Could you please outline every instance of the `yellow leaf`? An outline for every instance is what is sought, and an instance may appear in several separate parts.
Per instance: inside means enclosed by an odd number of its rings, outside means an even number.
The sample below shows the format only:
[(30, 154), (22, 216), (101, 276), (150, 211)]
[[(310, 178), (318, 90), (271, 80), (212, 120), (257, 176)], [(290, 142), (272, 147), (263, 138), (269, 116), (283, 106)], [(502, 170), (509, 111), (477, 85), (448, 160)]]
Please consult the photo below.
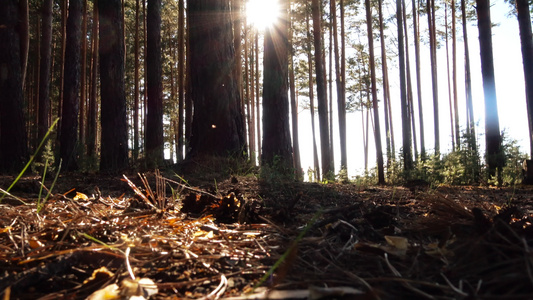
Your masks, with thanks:
[(82, 200), (86, 200), (84, 201), (88, 200), (88, 196), (82, 193), (78, 192), (76, 192), (76, 196), (72, 199), (76, 201), (81, 199)]

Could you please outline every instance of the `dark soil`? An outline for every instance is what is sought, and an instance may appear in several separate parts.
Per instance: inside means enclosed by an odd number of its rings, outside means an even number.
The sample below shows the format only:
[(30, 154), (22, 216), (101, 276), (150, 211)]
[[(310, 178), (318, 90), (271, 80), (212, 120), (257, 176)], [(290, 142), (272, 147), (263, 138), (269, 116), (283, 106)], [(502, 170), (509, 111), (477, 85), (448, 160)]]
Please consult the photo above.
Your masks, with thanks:
[[(525, 186), (508, 188), (443, 186), (435, 188), (416, 183), (403, 187), (288, 182), (275, 177), (264, 180), (252, 175), (225, 177), (195, 176), (180, 179), (169, 171), (161, 175), (146, 173), (150, 188), (134, 173), (125, 175), (133, 182), (131, 187), (121, 175), (65, 174), (60, 177), (43, 209), (37, 213), (40, 188), (39, 177), (25, 177), (9, 192), (20, 200), (7, 196), (0, 203), (0, 296), (4, 299), (84, 299), (96, 291), (115, 283), (121, 300), (147, 292), (152, 284), (139, 283), (140, 277), (154, 282), (158, 292), (149, 299), (222, 298), (245, 299), (248, 293), (256, 293), (251, 299), (265, 299), (264, 290), (277, 290), (268, 297), (277, 299), (533, 299), (533, 265), (532, 188)], [(14, 178), (3, 175), (0, 179), (0, 188), (7, 189)], [(47, 180), (44, 186), (51, 187), (52, 183)]]

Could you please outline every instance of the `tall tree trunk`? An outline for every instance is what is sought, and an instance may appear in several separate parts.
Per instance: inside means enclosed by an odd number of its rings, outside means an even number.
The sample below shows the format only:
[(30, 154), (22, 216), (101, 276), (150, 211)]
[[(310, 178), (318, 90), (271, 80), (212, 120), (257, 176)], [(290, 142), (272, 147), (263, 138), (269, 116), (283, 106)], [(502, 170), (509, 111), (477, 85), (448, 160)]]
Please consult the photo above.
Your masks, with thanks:
[(289, 81), (290, 97), (291, 109), (292, 131), (292, 140), (293, 156), (294, 170), (297, 180), (302, 180), (302, 172), (300, 155), (299, 144), (298, 114), (298, 101), (296, 97), (295, 76), (294, 58), (293, 37), (294, 28), (293, 25), (293, 15), (291, 9), (291, 1), (287, 0), (287, 5), (290, 12), (288, 17), (290, 21), (288, 43), (289, 47)]
[(242, 125), (246, 133), (245, 111), (244, 107), (245, 102), (243, 96), (242, 69), (242, 35), (242, 16), (243, 0), (231, 0), (233, 24), (233, 34), (235, 54), (234, 77), (237, 83), (237, 87), (240, 100), (241, 98), (241, 113), (243, 117), (242, 120), (243, 124)]
[[(341, 155), (340, 170), (347, 170), (347, 151), (346, 128), (346, 107), (345, 98), (343, 93), (342, 78), (345, 76), (341, 74), (339, 59), (340, 61), (339, 52), (338, 31), (337, 27), (336, 0), (331, 0), (331, 15), (332, 20), (333, 32), (335, 64), (335, 75), (336, 85), (339, 127), (339, 131), (340, 149)], [(333, 94), (333, 91), (330, 93)]]
[(27, 69), (29, 52), (30, 39), (29, 24), (29, 0), (19, 0), (19, 26), (18, 26), (20, 41), (20, 58), (22, 77), (22, 86), (24, 90)]
[(126, 114), (125, 84), (124, 77), (124, 41), (122, 31), (121, 0), (98, 0), (98, 6), (100, 19), (99, 28), (99, 45), (100, 67), (101, 97), (101, 155), (100, 170), (107, 171), (119, 170), (128, 167), (128, 149), (127, 136), (128, 130)]
[[(68, 0), (60, 0), (61, 6), (61, 62), (60, 85), (60, 93), (57, 113), (58, 113), (59, 122), (58, 123), (58, 132), (61, 132), (62, 118), (62, 113), (64, 97), (64, 71), (66, 43), (66, 28), (68, 12)], [(57, 136), (57, 141), (59, 144), (60, 135), (59, 133)]]
[(501, 172), (504, 162), (502, 155), (500, 130), (495, 83), (493, 54), (492, 45), (491, 19), (490, 14), (490, 0), (476, 0), (476, 7), (478, 19), (478, 24), (480, 48), (483, 85), (485, 100), (485, 128), (487, 169), (489, 176), (495, 176), (497, 170), (498, 184), (501, 185), (502, 181), (502, 176)]
[(64, 96), (62, 114), (62, 123), (60, 141), (60, 156), (63, 168), (67, 170), (78, 170), (78, 155), (77, 151), (78, 143), (78, 123), (80, 80), (80, 61), (81, 37), (82, 7), (83, 9), (82, 0), (70, 0), (69, 4), (67, 24), (66, 32), (67, 36), (65, 53), (64, 76)]
[(183, 160), (184, 134), (184, 126), (185, 86), (185, 49), (186, 45), (185, 36), (185, 13), (184, 0), (179, 0), (178, 3), (179, 14), (178, 19), (178, 87), (178, 133), (177, 131), (178, 138), (177, 142), (178, 146), (177, 152), (176, 154), (179, 162)]
[[(187, 17), (186, 21), (187, 23), (186, 28), (187, 32), (186, 35), (187, 35), (185, 43), (186, 47), (186, 54), (187, 59), (185, 61), (186, 65), (185, 66), (186, 72), (185, 81), (185, 116), (184, 120), (185, 126), (185, 155), (187, 155), (190, 150), (190, 144), (192, 132), (193, 103), (192, 92), (192, 81), (190, 75), (192, 71), (192, 65), (190, 59), (191, 55), (190, 38), (189, 39), (191, 26), (189, 17)], [(195, 0), (187, 0), (187, 16), (189, 16), (189, 9), (192, 1)]]
[(529, 4), (528, 0), (516, 0), (516, 5), (520, 36), (525, 81), (526, 93), (526, 100), (528, 116), (530, 137), (530, 157), (533, 157), (533, 39)]
[(311, 39), (311, 35), (309, 21), (310, 23), (308, 11), (306, 14), (307, 50), (308, 64), (308, 79), (309, 93), (310, 105), (311, 121), (311, 125), (313, 145), (313, 152), (314, 172), (315, 180), (320, 182), (320, 167), (317, 148), (316, 137), (315, 124), (314, 95), (313, 72), (313, 68), (311, 48), (312, 46)]
[(473, 107), (472, 86), (471, 81), (470, 62), (468, 42), (467, 26), (466, 13), (466, 0), (461, 0), (462, 23), (463, 33), (463, 38), (465, 61), (465, 91), (466, 97), (467, 127), (469, 148), (474, 151), (477, 151), (476, 137), (475, 132), (475, 125)]
[(91, 86), (88, 109), (87, 126), (87, 155), (91, 160), (95, 160), (97, 140), (97, 118), (98, 104), (97, 100), (98, 82), (98, 71), (99, 27), (99, 21), (98, 6), (95, 2), (93, 9), (92, 41), (91, 75)]
[(164, 156), (163, 125), (163, 96), (162, 73), (161, 46), (161, 0), (148, 0), (146, 22), (147, 20), (147, 52), (146, 60), (147, 64), (147, 88), (148, 100), (145, 141), (146, 139), (146, 162), (149, 167), (162, 166)]
[(333, 170), (331, 159), (331, 148), (329, 142), (329, 134), (328, 113), (326, 89), (325, 74), (325, 68), (323, 58), (321, 19), (320, 12), (320, 4), (318, 0), (312, 0), (313, 29), (314, 33), (315, 63), (315, 69), (317, 84), (317, 92), (319, 116), (320, 135), (322, 164), (322, 175), (324, 179), (328, 179), (333, 176), (332, 172)]
[(274, 23), (272, 27), (265, 30), (263, 90), (263, 140), (262, 165), (270, 165), (286, 172), (293, 169), (293, 162), (289, 121), (288, 76), (289, 55), (288, 42), (288, 1), (284, 0), (280, 5), (282, 11), (280, 17)]
[(255, 77), (256, 99), (256, 107), (257, 141), (258, 145), (257, 150), (257, 154), (259, 158), (258, 162), (260, 165), (262, 155), (261, 126), (261, 122), (258, 120), (261, 120), (260, 106), (259, 83), (259, 51), (258, 36), (258, 32), (255, 35), (255, 58), (256, 56), (255, 65)]
[(41, 31), (42, 33), (40, 51), (40, 66), (39, 97), (38, 128), (38, 140), (41, 141), (44, 137), (50, 125), (48, 116), (50, 109), (50, 90), (51, 68), (52, 33), (52, 20), (53, 0), (44, 0), (41, 6), (41, 12), (42, 18)]
[(373, 33), (372, 10), (371, 12), (370, 0), (365, 0), (366, 17), (367, 29), (369, 48), (369, 58), (371, 77), (371, 88), (373, 108), (375, 124), (374, 134), (375, 138), (376, 153), (378, 173), (378, 184), (385, 184), (384, 170), (384, 166), (382, 149), (381, 136), (381, 132), (379, 118), (378, 101), (376, 81), (375, 58), (374, 52)]
[(448, 14), (447, 10), (448, 6), (445, 2), (445, 43), (446, 55), (447, 73), (448, 97), (449, 103), (450, 125), (451, 129), (452, 147), (452, 151), (456, 151), (456, 144), (458, 148), (460, 144), (456, 142), (455, 137), (456, 137), (454, 129), (455, 120), (454, 115), (454, 108), (452, 100), (452, 89), (450, 75), (449, 47), (449, 35), (448, 30), (449, 26), (448, 21)]
[(403, 22), (402, 7), (401, 1), (397, 1), (396, 5), (397, 13), (396, 15), (397, 19), (398, 41), (399, 55), (400, 90), (401, 104), (402, 126), (403, 154), (405, 172), (411, 170), (413, 166), (411, 151), (411, 130), (408, 107), (406, 91), (406, 84), (404, 42)]
[(18, 29), (19, 10), (17, 6), (17, 1), (13, 0), (4, 0), (0, 2), (0, 46), (0, 90), (0, 172), (20, 172), (24, 166), (28, 158), (27, 138), (23, 111), (22, 74), (20, 60), (20, 39)]
[(459, 148), (460, 142), (460, 133), (459, 116), (457, 84), (457, 53), (456, 48), (457, 50), (456, 31), (456, 11), (455, 0), (451, 0), (452, 18), (452, 72), (453, 94), (454, 109), (455, 121), (455, 131), (456, 143)]
[[(198, 155), (242, 156), (242, 151), (246, 144), (242, 119), (239, 91), (234, 73), (235, 58), (229, 0), (197, 0), (189, 2), (190, 33), (190, 58), (193, 68), (191, 68), (192, 92), (194, 104), (194, 114), (192, 126), (191, 147), (190, 157)], [(206, 14), (209, 14), (209, 22), (206, 22)]]
[[(87, 60), (87, 0), (84, 0), (83, 4), (82, 27), (82, 31), (81, 39), (82, 37), (81, 53), (81, 62), (80, 85), (81, 89), (80, 90), (79, 118), (79, 137), (80, 145), (84, 148), (86, 144), (85, 133), (85, 114), (86, 102), (87, 94), (86, 95), (87, 82), (86, 78)], [(86, 151), (83, 151), (79, 154), (83, 155)]]
[(246, 35), (248, 42), (249, 53), (250, 57), (248, 70), (249, 68), (248, 84), (249, 96), (248, 98), (250, 110), (250, 123), (249, 127), (250, 141), (249, 143), (250, 147), (250, 157), (251, 163), (254, 167), (256, 164), (256, 156), (257, 152), (256, 145), (256, 138), (255, 103), (255, 74), (254, 70), (256, 57), (254, 53), (253, 33), (248, 32)]
[(415, 51), (415, 65), (417, 85), (417, 95), (419, 115), (420, 145), (420, 156), (422, 161), (426, 161), (425, 139), (423, 115), (422, 91), (422, 87), (420, 65), (420, 44), (418, 20), (419, 17), (418, 8), (416, 4), (416, 0), (412, 0), (413, 22), (414, 39)]
[(403, 26), (405, 35), (405, 49), (406, 69), (407, 97), (409, 118), (411, 123), (412, 137), (412, 142), (414, 149), (414, 153), (415, 161), (419, 160), (418, 150), (417, 143), (416, 126), (414, 111), (414, 101), (412, 84), (411, 75), (409, 48), (408, 32), (407, 23), (406, 8), (405, 1), (403, 0), (402, 1)]
[(387, 58), (386, 51), (384, 29), (382, 5), (382, 0), (378, 0), (378, 5), (379, 27), (380, 32), (381, 54), (382, 68), (383, 90), (383, 101), (385, 125), (386, 142), (387, 160), (387, 167), (390, 167), (391, 162), (394, 160), (395, 152), (392, 141), (392, 121), (390, 117), (391, 115), (389, 112), (390, 94), (388, 80)]
[(139, 43), (140, 39), (139, 34), (140, 27), (139, 24), (140, 4), (140, 0), (136, 0), (135, 9), (135, 26), (134, 49), (134, 95), (133, 118), (133, 126), (134, 124), (133, 133), (133, 145), (132, 160), (135, 161), (139, 158), (139, 111), (140, 89), (140, 54)]
[(435, 22), (434, 17), (435, 13), (435, 9), (434, 0), (428, 0), (427, 8), (428, 22), (429, 33), (430, 47), (430, 61), (431, 67), (432, 85), (433, 97), (434, 119), (435, 151), (435, 155), (440, 155), (440, 139), (439, 116), (438, 93), (438, 83), (437, 70), (436, 47), (436, 29), (434, 25)]

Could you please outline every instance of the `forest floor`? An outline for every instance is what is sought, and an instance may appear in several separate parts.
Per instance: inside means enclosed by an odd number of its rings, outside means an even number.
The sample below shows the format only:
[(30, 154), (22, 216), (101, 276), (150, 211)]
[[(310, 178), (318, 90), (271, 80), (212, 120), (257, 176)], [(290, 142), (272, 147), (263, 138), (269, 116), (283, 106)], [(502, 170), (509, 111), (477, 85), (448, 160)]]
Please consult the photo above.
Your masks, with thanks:
[[(131, 184), (121, 175), (81, 174), (62, 174), (54, 187), (52, 195), (38, 212), (39, 177), (25, 176), (0, 203), (0, 299), (86, 299), (90, 294), (93, 299), (212, 299), (533, 299), (533, 188), (526, 186), (503, 188), (472, 186), (451, 186), (429, 187), (417, 182), (404, 186), (361, 186), (335, 183), (325, 184), (290, 182), (273, 178), (266, 180), (252, 175), (215, 178), (193, 176), (178, 178), (172, 171), (144, 173), (148, 182), (143, 182), (136, 173), (125, 174)], [(0, 188), (5, 190), (15, 178), (1, 175)], [(45, 186), (50, 188), (53, 182), (46, 180)]]

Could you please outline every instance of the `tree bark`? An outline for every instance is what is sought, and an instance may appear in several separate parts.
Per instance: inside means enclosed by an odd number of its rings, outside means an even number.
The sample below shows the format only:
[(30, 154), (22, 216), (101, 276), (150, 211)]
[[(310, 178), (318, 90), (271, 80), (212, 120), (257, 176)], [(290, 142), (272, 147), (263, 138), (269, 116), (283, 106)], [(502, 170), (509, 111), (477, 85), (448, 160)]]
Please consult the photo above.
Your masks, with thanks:
[(126, 168), (128, 165), (128, 148), (127, 137), (128, 131), (126, 113), (125, 84), (124, 79), (124, 41), (122, 33), (121, 0), (98, 0), (98, 6), (100, 19), (99, 32), (100, 79), (101, 83), (101, 153), (100, 170), (105, 171), (114, 171)]
[(338, 31), (337, 27), (336, 0), (331, 0), (331, 14), (333, 30), (334, 51), (336, 88), (337, 96), (339, 131), (340, 150), (341, 154), (340, 169), (347, 171), (347, 155), (346, 120), (346, 103), (343, 91), (343, 83), (342, 81), (345, 75), (341, 74), (339, 59), (340, 61), (339, 52)]
[(44, 137), (50, 125), (48, 116), (50, 108), (50, 90), (51, 68), (52, 33), (52, 18), (53, 0), (44, 0), (41, 6), (42, 23), (41, 27), (42, 33), (40, 51), (40, 57), (41, 55), (40, 64), (39, 98), (38, 127), (38, 140), (41, 141)]
[(62, 122), (60, 140), (60, 157), (62, 160), (62, 168), (69, 171), (78, 170), (78, 153), (78, 119), (80, 95), (80, 62), (81, 37), (82, 7), (83, 9), (82, 0), (70, 0), (69, 5), (66, 32), (66, 42), (64, 72), (64, 95), (62, 113)]
[(92, 49), (91, 60), (92, 63), (91, 68), (91, 87), (89, 99), (87, 123), (87, 156), (93, 161), (95, 161), (97, 140), (97, 118), (98, 104), (97, 100), (98, 86), (98, 69), (99, 29), (98, 31), (99, 23), (98, 5), (95, 3), (93, 7), (92, 43), (91, 45)]
[(281, 171), (289, 172), (293, 170), (293, 161), (289, 121), (288, 76), (289, 55), (288, 42), (288, 7), (286, 0), (284, 0), (280, 5), (282, 12), (279, 18), (274, 22), (272, 27), (265, 30), (264, 60), (263, 65), (264, 74), (263, 85), (263, 138), (262, 165), (269, 165)]
[(416, 3), (417, 0), (412, 0), (413, 21), (413, 25), (415, 48), (415, 68), (417, 84), (417, 95), (419, 115), (420, 144), (420, 157), (422, 161), (426, 161), (425, 138), (425, 131), (423, 117), (422, 89), (421, 75), (420, 66), (420, 42), (418, 24), (418, 20), (419, 16), (418, 9)]
[(375, 58), (374, 52), (373, 33), (372, 10), (371, 12), (370, 0), (365, 0), (367, 31), (369, 47), (369, 57), (371, 77), (371, 88), (373, 108), (375, 124), (374, 133), (376, 150), (376, 154), (378, 173), (378, 184), (385, 184), (384, 171), (384, 166), (382, 149), (381, 136), (381, 132), (379, 118), (378, 101), (376, 81)]
[(405, 171), (412, 170), (413, 166), (411, 151), (411, 129), (408, 108), (406, 89), (406, 84), (404, 42), (403, 22), (402, 7), (401, 1), (397, 1), (396, 5), (397, 13), (398, 46), (399, 50), (399, 62), (400, 84), (401, 109), (402, 121), (402, 131), (403, 151), (404, 167)]
[[(292, 146), (293, 154), (294, 170), (296, 178), (300, 181), (302, 180), (302, 172), (299, 145), (298, 111), (298, 100), (296, 95), (295, 78), (294, 56), (293, 37), (294, 27), (292, 10), (289, 16), (290, 23), (288, 44), (290, 48), (289, 53), (289, 81), (290, 97), (291, 109), (292, 131)], [(291, 1), (287, 0), (288, 5), (288, 9), (291, 10)]]
[(530, 137), (530, 157), (533, 157), (533, 39), (529, 4), (528, 0), (516, 0), (516, 5), (517, 13), (520, 35), (523, 65), (526, 90), (526, 100), (528, 116)]
[(434, 25), (435, 21), (434, 19), (435, 13), (435, 9), (434, 0), (428, 0), (427, 8), (428, 22), (429, 33), (430, 47), (430, 60), (431, 68), (432, 84), (433, 98), (434, 120), (435, 150), (435, 155), (440, 155), (440, 135), (439, 120), (438, 85), (437, 69), (436, 48), (436, 29)]
[(13, 0), (0, 1), (0, 46), (0, 88), (0, 171), (8, 173), (20, 172), (24, 166), (28, 158), (26, 127), (24, 121), (22, 83), (22, 74), (20, 60), (20, 38), (17, 29), (19, 14), (19, 10), (17, 6), (17, 1)]
[(190, 36), (189, 34), (190, 48), (191, 74), (192, 94), (194, 105), (194, 115), (192, 123), (191, 149), (189, 157), (208, 155), (241, 157), (246, 144), (242, 119), (239, 92), (233, 71), (235, 62), (235, 58), (229, 0), (196, 0), (189, 3)]
[(308, 78), (309, 94), (310, 104), (311, 124), (313, 147), (314, 176), (316, 181), (320, 181), (320, 166), (318, 156), (317, 145), (316, 141), (315, 120), (314, 97), (313, 66), (311, 48), (312, 48), (310, 27), (309, 24), (309, 14), (307, 11), (306, 16), (306, 21), (307, 43), (308, 72)]
[(497, 174), (498, 184), (501, 185), (502, 181), (502, 176), (501, 172), (504, 162), (502, 155), (500, 130), (495, 83), (494, 66), (492, 43), (491, 21), (490, 12), (490, 0), (476, 0), (476, 7), (478, 19), (478, 25), (483, 85), (485, 100), (485, 126), (486, 148), (487, 171), (489, 176), (493, 176)]
[(328, 112), (325, 76), (325, 68), (323, 59), (321, 19), (320, 8), (320, 4), (318, 0), (312, 0), (312, 7), (314, 40), (315, 56), (315, 69), (317, 85), (317, 92), (319, 116), (321, 150), (322, 172), (323, 179), (328, 179), (333, 176), (333, 169), (331, 159), (331, 149), (329, 141), (329, 135)]
[(178, 3), (179, 14), (178, 19), (178, 87), (178, 133), (177, 131), (178, 139), (177, 143), (178, 145), (177, 154), (176, 152), (178, 162), (183, 161), (184, 135), (184, 122), (185, 90), (185, 50), (186, 46), (185, 35), (185, 13), (184, 0), (179, 0)]
[(148, 101), (145, 139), (146, 143), (146, 162), (148, 167), (156, 167), (162, 165), (164, 156), (163, 152), (164, 148), (163, 133), (163, 96), (162, 73), (161, 46), (161, 0), (148, 0), (146, 22), (147, 20), (147, 54), (146, 58), (147, 66), (147, 87)]
[(30, 41), (29, 28), (29, 0), (19, 0), (19, 24), (20, 50), (20, 58), (22, 77), (22, 86), (24, 90), (26, 76), (27, 72), (28, 61)]
[(471, 82), (470, 62), (468, 42), (467, 24), (466, 17), (466, 0), (461, 0), (462, 23), (463, 33), (464, 55), (465, 77), (465, 92), (466, 96), (467, 128), (467, 132), (469, 136), (468, 140), (469, 148), (474, 151), (477, 151), (474, 116), (473, 107), (472, 87)]

